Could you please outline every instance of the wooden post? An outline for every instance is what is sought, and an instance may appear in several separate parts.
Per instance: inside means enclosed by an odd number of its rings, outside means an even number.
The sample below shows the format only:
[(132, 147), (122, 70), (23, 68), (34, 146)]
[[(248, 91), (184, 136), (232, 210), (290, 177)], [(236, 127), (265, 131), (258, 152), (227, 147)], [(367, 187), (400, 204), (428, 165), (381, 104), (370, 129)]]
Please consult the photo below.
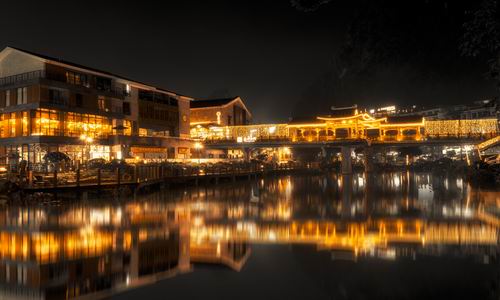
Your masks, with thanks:
[(80, 168), (78, 167), (76, 171), (76, 183), (77, 187), (80, 187)]
[(54, 169), (53, 175), (54, 179), (53, 177), (53, 183), (54, 187), (57, 187), (57, 180), (58, 174), (56, 166)]
[(133, 176), (133, 180), (134, 182), (138, 182), (139, 181), (138, 176), (138, 169), (137, 164), (134, 165)]
[(28, 172), (28, 182), (29, 186), (32, 186), (33, 182), (33, 172), (34, 171), (30, 170)]
[(99, 189), (101, 185), (101, 169), (98, 169), (97, 172), (97, 183)]

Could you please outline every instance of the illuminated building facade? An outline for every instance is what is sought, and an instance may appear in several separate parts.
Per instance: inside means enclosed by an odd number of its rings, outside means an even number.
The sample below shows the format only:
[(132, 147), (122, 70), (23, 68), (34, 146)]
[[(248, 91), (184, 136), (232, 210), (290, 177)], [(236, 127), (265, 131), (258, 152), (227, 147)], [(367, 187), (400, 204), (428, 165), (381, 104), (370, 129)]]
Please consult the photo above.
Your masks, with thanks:
[(248, 125), (251, 121), (252, 115), (240, 97), (234, 97), (232, 98), (196, 100), (190, 102), (190, 114), (191, 136), (197, 137), (204, 137), (210, 128), (215, 129), (222, 126), (229, 126)]
[[(190, 123), (191, 129), (190, 131), (192, 139), (203, 140), (209, 136), (214, 134), (221, 139), (228, 133), (224, 128), (226, 126), (243, 126), (248, 125), (251, 121), (252, 115), (240, 97), (233, 97), (231, 98), (194, 100), (190, 102)], [(240, 159), (245, 157), (244, 153), (239, 149), (231, 149), (227, 151), (218, 150), (211, 150), (205, 150), (203, 155), (209, 158), (232, 159)]]
[(311, 118), (303, 118), (293, 119), (289, 123), (275, 124), (265, 124), (234, 126), (210, 126), (203, 135), (193, 136), (204, 139), (208, 142), (215, 142), (226, 141), (240, 143), (248, 143), (272, 141), (277, 142), (295, 142), (299, 143), (339, 141), (346, 140), (366, 140), (372, 142), (387, 142), (418, 141), (436, 138), (490, 138), (498, 135), (498, 122), (496, 118), (482, 119), (428, 120), (420, 116), (389, 116), (377, 118), (367, 113), (360, 112), (355, 108), (333, 114)]
[(0, 156), (3, 163), (14, 153), (32, 164), (41, 163), (46, 153), (58, 151), (66, 153), (73, 161), (82, 161), (93, 158), (116, 159), (138, 157), (146, 159), (189, 158), (191, 145), (189, 127), (189, 102), (193, 99), (179, 94), (98, 70), (23, 50), (7, 47), (0, 54)]

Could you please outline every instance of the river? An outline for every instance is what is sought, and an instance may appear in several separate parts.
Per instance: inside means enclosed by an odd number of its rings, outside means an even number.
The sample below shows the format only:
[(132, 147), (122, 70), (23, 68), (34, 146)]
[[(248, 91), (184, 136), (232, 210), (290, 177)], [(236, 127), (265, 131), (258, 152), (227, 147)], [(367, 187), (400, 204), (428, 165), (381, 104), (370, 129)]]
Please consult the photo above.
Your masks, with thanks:
[(49, 205), (13, 206), (0, 206), (0, 299), (64, 299), (78, 297), (85, 299), (235, 299), (498, 299), (500, 279), (499, 245), (500, 191), (474, 187), (458, 176), (437, 176), (427, 173), (396, 172), (366, 175), (362, 173), (344, 177), (338, 174), (278, 176), (226, 183), (172, 188), (126, 197), (105, 197), (69, 202), (63, 201)]

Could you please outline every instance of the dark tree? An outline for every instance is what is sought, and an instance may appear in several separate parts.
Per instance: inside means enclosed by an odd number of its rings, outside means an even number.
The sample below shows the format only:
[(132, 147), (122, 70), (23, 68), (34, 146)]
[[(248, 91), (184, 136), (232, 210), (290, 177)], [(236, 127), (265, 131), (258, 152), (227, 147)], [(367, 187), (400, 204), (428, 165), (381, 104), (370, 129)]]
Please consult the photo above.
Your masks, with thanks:
[[(466, 17), (465, 13), (476, 9), (477, 5), (474, 1), (420, 0), (397, 1), (393, 0), (355, 0), (348, 3), (344, 1), (337, 1), (330, 3), (337, 5), (332, 14), (340, 14), (348, 9), (354, 12), (341, 47), (335, 52), (326, 70), (303, 94), (302, 99), (294, 108), (294, 115), (304, 115), (324, 112), (330, 105), (343, 106), (355, 103), (362, 106), (390, 104), (395, 101), (423, 105), (436, 105), (436, 101), (453, 99), (455, 103), (468, 102), (477, 97), (489, 97), (495, 90), (491, 88), (485, 89), (486, 83), (481, 83), (479, 64), (471, 59), (463, 56), (460, 47), (461, 39), (464, 34), (463, 27)], [(321, 0), (307, 1), (309, 7), (317, 8), (323, 4)]]
[(497, 83), (497, 85), (500, 89), (500, 14), (499, 3), (495, 0), (483, 0), (479, 8), (474, 11), (471, 18), (464, 25), (464, 35), (460, 47), (463, 55), (468, 56), (476, 57), (481, 55), (485, 55), (489, 57), (489, 78), (494, 79)]
[(291, 0), (291, 5), (298, 10), (306, 12), (314, 11), (318, 9), (321, 5), (325, 4), (331, 1), (332, 0)]

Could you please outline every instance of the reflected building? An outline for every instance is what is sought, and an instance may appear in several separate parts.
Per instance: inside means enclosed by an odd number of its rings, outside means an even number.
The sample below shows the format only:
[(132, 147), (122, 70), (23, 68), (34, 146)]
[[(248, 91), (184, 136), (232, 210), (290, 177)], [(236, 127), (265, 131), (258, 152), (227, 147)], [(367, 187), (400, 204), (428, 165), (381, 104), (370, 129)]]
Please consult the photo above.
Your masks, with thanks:
[(198, 243), (191, 244), (189, 222), (183, 210), (171, 211), (163, 207), (134, 204), (129, 204), (123, 207), (95, 207), (73, 208), (55, 213), (51, 210), (23, 208), (4, 210), (0, 213), (0, 295), (9, 299), (65, 299), (89, 296), (93, 299), (108, 297), (117, 292), (174, 276), (191, 270), (191, 264), (197, 262), (222, 264), (237, 270), (241, 269), (249, 249), (244, 243), (236, 242)]
[(496, 205), (488, 193), (475, 190), (456, 177), (435, 178), (431, 175), (402, 172), (377, 176), (360, 174), (344, 177), (333, 174), (318, 176), (287, 176), (216, 186), (202, 186), (158, 192), (119, 202), (109, 199), (55, 207), (0, 207), (0, 296), (9, 299), (63, 299), (85, 297), (94, 299), (105, 298), (130, 288), (144, 285), (192, 271), (198, 263), (223, 265), (235, 271), (241, 271), (251, 254), (250, 244), (286, 244), (309, 245), (321, 252), (332, 252), (332, 259), (362, 261), (370, 258), (389, 260), (410, 259), (419, 261), (419, 257), (458, 255), (475, 257), (486, 263), (498, 252), (499, 231), (493, 215), (487, 217), (485, 208)]

